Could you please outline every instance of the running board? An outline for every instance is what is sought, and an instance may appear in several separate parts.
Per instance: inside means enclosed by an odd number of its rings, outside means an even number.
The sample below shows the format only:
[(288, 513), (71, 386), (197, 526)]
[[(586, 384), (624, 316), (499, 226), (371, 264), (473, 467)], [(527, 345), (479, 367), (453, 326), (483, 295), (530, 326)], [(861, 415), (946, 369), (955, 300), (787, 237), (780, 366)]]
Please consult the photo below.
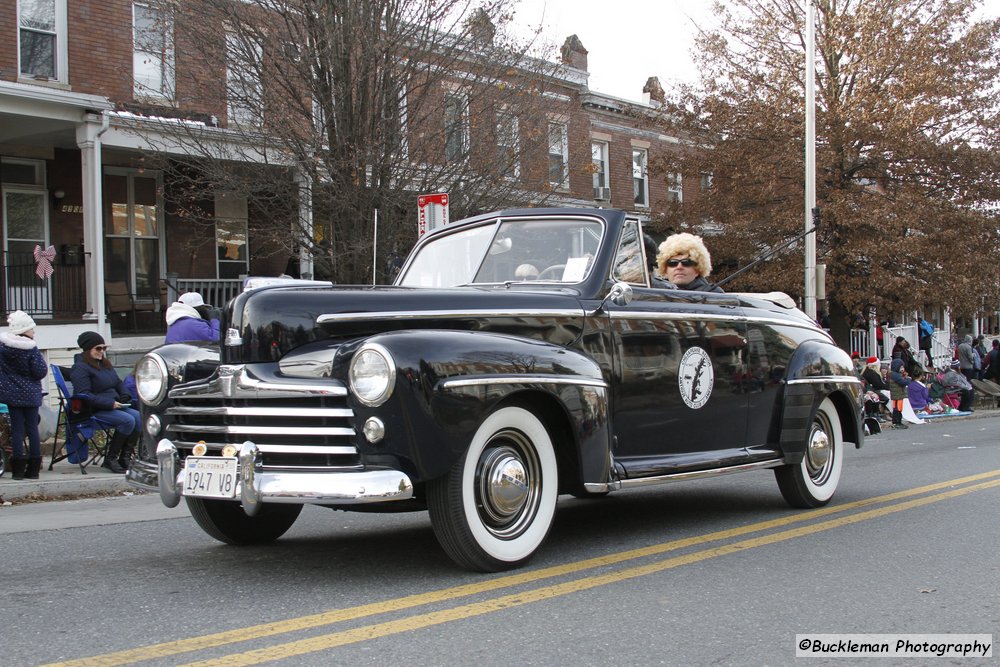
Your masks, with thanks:
[(583, 488), (592, 493), (604, 493), (625, 488), (634, 488), (702, 478), (713, 477), (760, 469), (775, 468), (785, 464), (780, 458), (771, 460), (755, 462), (706, 470), (683, 472), (647, 477), (615, 480), (604, 483), (585, 483)]

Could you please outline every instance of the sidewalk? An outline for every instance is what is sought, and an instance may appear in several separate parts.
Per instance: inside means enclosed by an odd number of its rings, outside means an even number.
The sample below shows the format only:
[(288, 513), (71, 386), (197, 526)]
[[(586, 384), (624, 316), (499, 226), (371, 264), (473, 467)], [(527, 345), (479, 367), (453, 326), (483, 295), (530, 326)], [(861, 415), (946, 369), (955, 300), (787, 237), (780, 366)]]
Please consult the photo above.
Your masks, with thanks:
[(141, 492), (127, 484), (123, 474), (114, 474), (107, 470), (96, 465), (91, 465), (86, 468), (87, 475), (82, 474), (78, 465), (71, 464), (64, 460), (55, 464), (52, 471), (48, 470), (50, 457), (45, 456), (38, 480), (12, 480), (9, 470), (0, 479), (0, 496), (4, 501), (57, 499), (72, 497), (120, 493), (124, 491)]

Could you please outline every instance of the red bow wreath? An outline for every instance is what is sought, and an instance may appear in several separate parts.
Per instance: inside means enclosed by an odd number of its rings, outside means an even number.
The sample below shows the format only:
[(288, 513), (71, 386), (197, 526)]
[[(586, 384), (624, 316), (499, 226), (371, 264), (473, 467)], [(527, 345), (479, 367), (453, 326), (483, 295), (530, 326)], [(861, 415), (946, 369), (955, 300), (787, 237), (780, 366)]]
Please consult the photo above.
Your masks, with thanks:
[(53, 274), (54, 270), (52, 266), (52, 261), (55, 257), (56, 253), (52, 245), (43, 250), (40, 246), (36, 244), (33, 253), (37, 265), (35, 273), (40, 279), (45, 280)]

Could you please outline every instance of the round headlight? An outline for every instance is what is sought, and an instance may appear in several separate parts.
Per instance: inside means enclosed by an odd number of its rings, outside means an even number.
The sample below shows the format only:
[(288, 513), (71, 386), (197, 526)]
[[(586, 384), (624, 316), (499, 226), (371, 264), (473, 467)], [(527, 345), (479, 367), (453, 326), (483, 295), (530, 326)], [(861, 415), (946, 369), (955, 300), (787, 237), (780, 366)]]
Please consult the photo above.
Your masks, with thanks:
[(136, 366), (135, 375), (137, 392), (141, 400), (148, 405), (156, 405), (162, 401), (166, 394), (167, 388), (167, 371), (165, 363), (159, 355), (151, 353), (144, 356)]
[(372, 344), (366, 344), (355, 354), (350, 364), (349, 377), (351, 390), (360, 402), (369, 407), (376, 407), (382, 404), (391, 396), (395, 382), (395, 364), (389, 352), (382, 345)]

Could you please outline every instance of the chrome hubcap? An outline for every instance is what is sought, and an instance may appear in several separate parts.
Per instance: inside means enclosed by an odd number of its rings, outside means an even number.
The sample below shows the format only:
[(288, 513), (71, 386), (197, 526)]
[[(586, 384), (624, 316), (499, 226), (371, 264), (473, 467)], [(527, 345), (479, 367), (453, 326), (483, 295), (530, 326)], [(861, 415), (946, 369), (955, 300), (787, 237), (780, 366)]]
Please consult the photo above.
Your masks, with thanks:
[(497, 537), (504, 539), (514, 539), (530, 524), (539, 502), (539, 463), (529, 440), (517, 432), (503, 432), (496, 435), (483, 451), (478, 462), (476, 478), (476, 504), (485, 527)]
[(514, 515), (523, 507), (528, 495), (527, 474), (523, 464), (514, 453), (504, 448), (491, 451), (482, 468), (484, 509), (497, 519), (503, 521)]
[(826, 429), (820, 424), (814, 424), (807, 447), (806, 456), (810, 475), (816, 482), (821, 482), (826, 473), (825, 471), (830, 462), (832, 453), (830, 439)]

